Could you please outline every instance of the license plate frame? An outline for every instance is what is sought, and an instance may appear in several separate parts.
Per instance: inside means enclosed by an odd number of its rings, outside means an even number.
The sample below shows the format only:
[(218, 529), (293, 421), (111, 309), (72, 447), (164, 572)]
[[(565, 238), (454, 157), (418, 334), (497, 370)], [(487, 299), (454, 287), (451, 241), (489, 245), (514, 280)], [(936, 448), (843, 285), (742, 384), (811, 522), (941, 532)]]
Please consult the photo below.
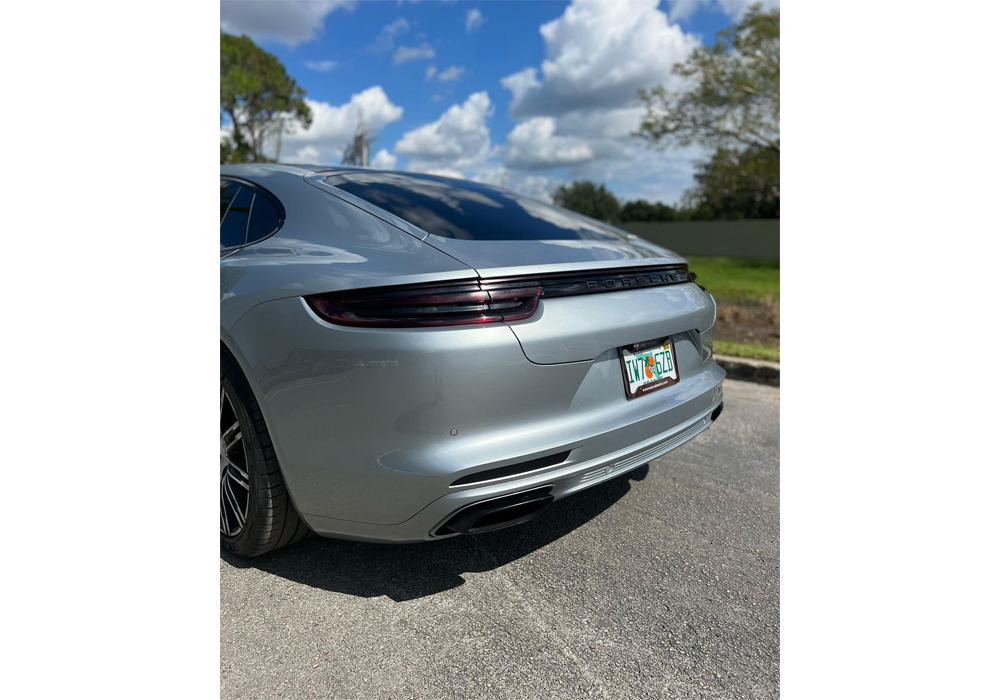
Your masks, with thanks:
[[(632, 400), (678, 383), (680, 379), (679, 370), (677, 366), (675, 346), (672, 338), (668, 337), (625, 346), (618, 348), (624, 386), (627, 399)], [(629, 380), (635, 377), (636, 373), (640, 375), (639, 380)], [(646, 358), (637, 364), (639, 357)], [(648, 371), (651, 376), (641, 376)], [(667, 365), (671, 366), (671, 372), (666, 369)], [(648, 363), (650, 358), (654, 359), (652, 363)]]

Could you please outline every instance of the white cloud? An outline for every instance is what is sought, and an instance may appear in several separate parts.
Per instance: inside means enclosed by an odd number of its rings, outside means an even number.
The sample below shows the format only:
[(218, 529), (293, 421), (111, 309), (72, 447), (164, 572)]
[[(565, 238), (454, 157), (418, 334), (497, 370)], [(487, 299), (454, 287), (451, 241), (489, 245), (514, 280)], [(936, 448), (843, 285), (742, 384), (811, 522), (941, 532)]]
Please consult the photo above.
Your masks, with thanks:
[(452, 174), (482, 165), (491, 153), (490, 131), (485, 121), (493, 114), (493, 106), (486, 91), (471, 94), (464, 103), (451, 106), (435, 121), (407, 132), (394, 146), (395, 153), (409, 156), (408, 169), (423, 172), (448, 170)]
[(479, 9), (471, 9), (466, 12), (465, 27), (467, 32), (471, 32), (477, 30), (486, 22), (486, 18), (482, 14)]
[(552, 117), (534, 117), (518, 124), (508, 135), (508, 144), (505, 150), (505, 161), (509, 166), (530, 169), (550, 169), (586, 163), (594, 158), (594, 153), (585, 140), (555, 135), (556, 123)]
[[(581, 110), (557, 117), (536, 117), (520, 123), (511, 134), (507, 151), (508, 161), (513, 165), (536, 170), (568, 166), (591, 171), (628, 163), (636, 158), (636, 152), (646, 149), (631, 133), (638, 127), (643, 111), (639, 106), (618, 108)], [(536, 124), (531, 131), (522, 130), (521, 136), (533, 136), (532, 140), (519, 141), (514, 132), (524, 124)], [(537, 124), (546, 124), (545, 128), (539, 128)]]
[(292, 47), (313, 40), (322, 31), (325, 17), (336, 8), (352, 9), (355, 4), (355, 0), (298, 0), (292, 1), (270, 0), (222, 0), (220, 8), (221, 28), (228, 33), (248, 35), (256, 41), (276, 41)]
[(669, 23), (665, 14), (657, 8), (658, 0), (575, 0), (560, 17), (542, 25), (540, 31), (546, 46), (546, 58), (539, 69), (528, 68), (504, 78), (501, 83), (512, 92), (511, 114), (515, 117), (563, 114), (577, 109), (624, 105), (634, 100), (637, 89), (661, 83), (677, 83), (670, 71), (674, 63), (684, 60), (699, 43), (695, 37), (684, 33), (678, 26)]
[(320, 158), (320, 153), (318, 149), (312, 146), (306, 146), (299, 149), (293, 158), (294, 162), (304, 164), (319, 164)]
[(409, 21), (401, 17), (388, 24), (383, 26), (379, 34), (374, 41), (367, 49), (374, 52), (390, 52), (395, 46), (395, 42), (398, 37), (408, 32), (411, 28)]
[(324, 60), (322, 61), (305, 61), (304, 63), (305, 67), (311, 70), (324, 73), (329, 72), (336, 68), (339, 62), (332, 60)]
[(375, 156), (371, 161), (371, 166), (376, 168), (387, 169), (395, 169), (398, 158), (385, 149), (382, 149), (377, 152)]
[(424, 43), (413, 47), (399, 47), (396, 51), (393, 57), (393, 63), (397, 65), (416, 60), (434, 58), (435, 52), (432, 46), (428, 43)]
[(714, 0), (667, 0), (669, 7), (669, 14), (671, 19), (675, 21), (690, 18), (697, 9), (699, 5), (709, 5)]
[(637, 89), (663, 83), (676, 84), (672, 64), (684, 60), (699, 41), (668, 21), (656, 0), (573, 0), (560, 17), (540, 27), (547, 55), (540, 67), (529, 67), (506, 77), (500, 83), (512, 93), (511, 114), (516, 122), (505, 143), (495, 149), (511, 172), (510, 182), (536, 177), (552, 179), (545, 172), (556, 171), (568, 180), (585, 178), (614, 183), (617, 188), (662, 201), (675, 201), (691, 183), (692, 159), (704, 153), (696, 147), (667, 151), (652, 151), (630, 134), (638, 128), (644, 110), (635, 104)]
[[(760, 0), (668, 0), (670, 7), (670, 18), (674, 21), (689, 18), (695, 11), (699, 5), (721, 9), (727, 15), (735, 19), (741, 18), (750, 5)], [(779, 6), (779, 0), (763, 0), (764, 10)]]
[(340, 161), (343, 148), (353, 135), (361, 114), (369, 128), (377, 131), (402, 118), (403, 108), (392, 103), (381, 86), (374, 86), (352, 96), (348, 103), (337, 105), (306, 99), (314, 117), (311, 126), (304, 130), (300, 128), (294, 132), (283, 136), (281, 161), (288, 162), (336, 163)]
[(458, 66), (451, 66), (438, 72), (436, 66), (430, 64), (425, 71), (425, 80), (431, 80), (436, 77), (439, 82), (449, 82), (456, 81), (465, 73), (465, 68)]
[(667, 203), (678, 203), (686, 190), (692, 188), (695, 162), (704, 159), (709, 155), (702, 147), (693, 146), (667, 152), (656, 151), (640, 147), (629, 149), (630, 160), (610, 163), (595, 171), (600, 179), (615, 180), (615, 194), (623, 200), (641, 198), (651, 201), (661, 201)]
[(437, 77), (439, 81), (444, 82), (454, 81), (459, 79), (465, 71), (464, 67), (455, 66), (451, 66), (443, 70), (439, 73)]
[(541, 88), (541, 83), (538, 79), (537, 74), (537, 68), (530, 67), (500, 79), (501, 85), (512, 92), (513, 103), (520, 104), (530, 92), (535, 92)]

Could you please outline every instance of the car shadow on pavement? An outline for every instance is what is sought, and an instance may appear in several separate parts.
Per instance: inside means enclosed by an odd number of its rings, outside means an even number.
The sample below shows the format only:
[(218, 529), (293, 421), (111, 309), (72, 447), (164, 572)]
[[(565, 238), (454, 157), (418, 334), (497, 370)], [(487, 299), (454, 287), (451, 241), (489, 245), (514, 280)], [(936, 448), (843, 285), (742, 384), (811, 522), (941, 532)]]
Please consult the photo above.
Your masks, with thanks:
[(492, 532), (412, 544), (375, 544), (311, 536), (297, 544), (254, 559), (242, 559), (222, 551), (221, 557), (235, 568), (254, 568), (305, 585), (324, 590), (363, 597), (385, 596), (398, 602), (429, 596), (463, 585), (463, 573), (489, 571), (506, 565), (551, 543), (586, 523), (613, 505), (631, 490), (631, 481), (641, 481), (648, 475), (648, 464), (617, 478), (555, 502), (528, 523)]

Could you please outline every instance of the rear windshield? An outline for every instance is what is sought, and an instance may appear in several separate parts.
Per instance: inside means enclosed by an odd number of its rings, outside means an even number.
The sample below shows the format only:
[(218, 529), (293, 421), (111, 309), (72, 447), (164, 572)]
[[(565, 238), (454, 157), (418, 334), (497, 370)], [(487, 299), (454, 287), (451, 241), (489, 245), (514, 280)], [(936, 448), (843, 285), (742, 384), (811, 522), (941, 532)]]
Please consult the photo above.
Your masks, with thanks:
[(370, 173), (359, 172), (334, 175), (324, 179), (326, 183), (361, 198), (434, 235), (458, 239), (487, 240), (618, 240), (618, 236), (595, 221), (518, 194), (477, 183), (430, 176), (374, 172)]

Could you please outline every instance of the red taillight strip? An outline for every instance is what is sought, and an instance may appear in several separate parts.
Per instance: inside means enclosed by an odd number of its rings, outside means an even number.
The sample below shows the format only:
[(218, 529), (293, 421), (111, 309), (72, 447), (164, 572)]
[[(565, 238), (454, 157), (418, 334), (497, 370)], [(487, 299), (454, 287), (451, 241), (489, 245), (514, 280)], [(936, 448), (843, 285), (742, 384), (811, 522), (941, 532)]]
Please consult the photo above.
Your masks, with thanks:
[(491, 323), (528, 318), (535, 312), (541, 288), (536, 282), (528, 282), (492, 293), (477, 282), (435, 283), (402, 287), (378, 288), (308, 296), (305, 299), (314, 312), (328, 322), (343, 325), (377, 327), (411, 327), (444, 326)]
[(373, 288), (306, 296), (305, 301), (321, 319), (340, 325), (390, 328), (445, 326), (492, 323), (528, 319), (536, 312), (539, 299), (682, 283), (694, 280), (684, 264), (652, 267), (637, 267), (603, 271), (546, 275), (542, 277), (491, 279)]

